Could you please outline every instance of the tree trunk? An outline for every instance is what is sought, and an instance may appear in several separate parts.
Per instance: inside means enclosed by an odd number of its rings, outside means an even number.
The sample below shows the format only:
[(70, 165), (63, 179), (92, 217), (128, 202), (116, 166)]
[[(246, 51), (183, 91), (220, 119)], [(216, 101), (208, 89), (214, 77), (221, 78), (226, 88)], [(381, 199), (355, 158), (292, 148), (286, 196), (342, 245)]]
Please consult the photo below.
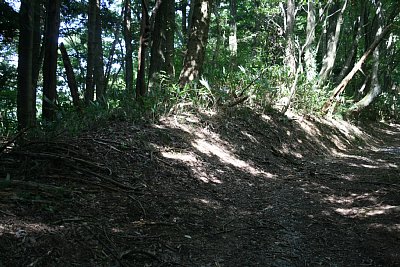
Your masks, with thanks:
[(148, 46), (149, 37), (150, 31), (150, 20), (148, 10), (148, 6), (146, 0), (142, 0), (142, 16), (141, 21), (140, 40), (140, 44), (138, 52), (138, 68), (136, 82), (136, 98), (139, 99), (146, 95), (147, 89), (145, 79), (145, 70), (146, 50)]
[(323, 113), (326, 113), (334, 103), (335, 99), (338, 99), (339, 95), (344, 91), (347, 85), (353, 77), (362, 66), (368, 57), (375, 49), (386, 35), (387, 34), (389, 33), (393, 25), (393, 23), (385, 27), (380, 35), (376, 37), (374, 41), (360, 59), (354, 66), (352, 70), (349, 73), (333, 91), (332, 95), (330, 97), (324, 104), (322, 110)]
[(94, 81), (96, 89), (96, 100), (103, 102), (105, 97), (104, 84), (104, 60), (103, 56), (102, 33), (102, 22), (100, 10), (100, 0), (96, 0), (95, 33), (95, 50)]
[(42, 6), (42, 0), (36, 0), (31, 2), (34, 9), (33, 24), (33, 55), (32, 57), (33, 61), (32, 84), (34, 92), (33, 101), (33, 107), (36, 108), (36, 95), (38, 79), (44, 56), (44, 44), (42, 41), (41, 20), (42, 16), (41, 8)]
[(166, 2), (166, 9), (165, 20), (166, 24), (165, 41), (165, 70), (167, 74), (171, 77), (175, 77), (174, 58), (175, 51), (174, 47), (175, 29), (176, 29), (175, 22), (175, 1), (173, 0), (162, 0)]
[(183, 44), (185, 44), (187, 40), (187, 7), (188, 3), (187, 0), (181, 0), (181, 4), (182, 20), (181, 28), (183, 40)]
[[(380, 53), (380, 45), (378, 44), (373, 52), (371, 80), (370, 89), (368, 93), (359, 101), (352, 106), (349, 110), (349, 112), (359, 112), (363, 109), (371, 104), (381, 92), (382, 90), (379, 79), (379, 75)], [(382, 13), (382, 5), (379, 0), (376, 4), (376, 9), (377, 19), (374, 20), (375, 32), (375, 38), (378, 38), (382, 33), (383, 16)]]
[(379, 49), (378, 47), (374, 50), (373, 55), (373, 62), (372, 73), (370, 89), (368, 93), (359, 101), (352, 106), (349, 111), (352, 112), (358, 112), (372, 103), (376, 97), (380, 94), (382, 90), (379, 81), (379, 73), (378, 75), (379, 67)]
[(183, 87), (188, 83), (198, 78), (201, 71), (204, 60), (205, 54), (205, 49), (207, 44), (208, 38), (208, 34), (210, 22), (211, 4), (211, 0), (195, 0), (188, 43), (187, 48), (187, 52), (185, 56), (183, 68), (180, 74), (179, 83), (180, 86)]
[(159, 73), (160, 71), (164, 71), (171, 76), (175, 75), (174, 74), (174, 67), (173, 63), (174, 51), (174, 41), (175, 19), (175, 15), (174, 0), (163, 0), (158, 11), (155, 16), (154, 27), (152, 27), (152, 38), (151, 55), (149, 71), (149, 79), (153, 79), (153, 74)]
[(285, 16), (286, 24), (285, 34), (286, 42), (286, 46), (285, 57), (284, 62), (286, 66), (288, 66), (291, 75), (294, 75), (296, 72), (295, 45), (294, 42), (294, 34), (295, 12), (295, 1), (293, 0), (287, 0), (286, 17)]
[(95, 41), (96, 25), (96, 4), (97, 0), (89, 0), (88, 15), (88, 28), (87, 59), (86, 83), (85, 96), (85, 101), (86, 105), (95, 100), (94, 99), (94, 75), (95, 55), (96, 39)]
[(162, 70), (164, 70), (165, 64), (165, 54), (166, 32), (166, 6), (167, 6), (166, 2), (172, 0), (163, 0), (160, 6), (159, 13), (158, 11), (154, 19), (154, 25), (152, 25), (151, 42), (151, 52), (149, 71), (149, 75), (148, 73), (149, 80), (154, 79), (153, 74), (159, 73)]
[(316, 61), (315, 56), (316, 52), (314, 47), (315, 35), (316, 22), (315, 7), (315, 0), (308, 0), (308, 10), (307, 19), (306, 34), (307, 38), (305, 47), (304, 52), (304, 58), (306, 73), (306, 77), (308, 81), (313, 81), (316, 77), (317, 73), (316, 72)]
[(125, 50), (125, 89), (128, 94), (133, 95), (134, 90), (133, 87), (133, 60), (132, 56), (133, 52), (132, 39), (132, 11), (131, 0), (124, 0), (124, 20), (123, 25), (124, 29), (123, 34), (124, 32)]
[(217, 68), (219, 61), (220, 49), (222, 41), (223, 34), (222, 30), (221, 21), (220, 11), (219, 13), (218, 7), (220, 6), (220, 1), (218, 0), (216, 0), (214, 5), (213, 12), (215, 17), (216, 33), (216, 37), (215, 48), (213, 49), (212, 62), (214, 68)]
[(339, 40), (341, 29), (343, 22), (343, 15), (347, 6), (348, 0), (346, 0), (338, 15), (335, 28), (330, 34), (328, 38), (327, 50), (325, 55), (323, 59), (322, 66), (319, 75), (318, 87), (322, 87), (328, 79), (328, 78), (331, 73), (335, 63), (337, 52), (337, 48)]
[[(117, 42), (118, 44), (119, 34), (118, 29), (117, 29), (114, 35), (114, 39), (115, 38), (110, 49), (107, 62), (105, 69), (105, 73), (104, 84), (105, 88), (104, 89), (106, 92), (108, 87), (110, 76), (110, 75), (113, 63), (114, 63), (114, 58)], [(132, 93), (133, 91), (133, 86), (132, 88)], [(132, 70), (133, 72), (133, 69)], [(133, 76), (132, 77), (133, 79)], [(133, 84), (133, 81), (132, 82)]]
[(55, 110), (56, 100), (57, 72), (58, 43), (60, 20), (60, 14), (61, 0), (49, 0), (47, 7), (47, 16), (45, 40), (45, 51), (43, 69), (43, 100), (42, 107), (43, 109), (42, 114), (44, 119), (49, 120), (53, 120), (55, 116)]
[(231, 33), (229, 37), (229, 49), (231, 53), (232, 58), (231, 65), (234, 67), (236, 65), (237, 47), (237, 25), (236, 21), (237, 13), (237, 5), (236, 0), (230, 0), (230, 27)]
[(32, 68), (33, 46), (33, 31), (34, 1), (28, 0), (22, 0), (21, 3), (19, 16), (20, 22), (20, 31), (18, 47), (18, 62), (17, 93), (17, 112), (18, 126), (20, 130), (35, 124), (36, 112), (33, 105), (34, 91), (32, 84)]
[(69, 56), (63, 43), (60, 43), (60, 49), (62, 56), (64, 66), (66, 74), (68, 86), (69, 86), (73, 102), (74, 107), (78, 108), (80, 107), (80, 103), (78, 91), (78, 87), (76, 81), (75, 75), (73, 71), (73, 69)]
[(342, 81), (343, 79), (348, 73), (352, 64), (354, 64), (355, 59), (358, 46), (360, 40), (362, 36), (361, 35), (364, 24), (364, 16), (366, 4), (365, 3), (361, 3), (360, 8), (360, 16), (359, 16), (357, 21), (354, 26), (354, 33), (352, 46), (351, 46), (349, 55), (348, 55), (345, 63), (341, 71), (336, 80), (338, 82)]

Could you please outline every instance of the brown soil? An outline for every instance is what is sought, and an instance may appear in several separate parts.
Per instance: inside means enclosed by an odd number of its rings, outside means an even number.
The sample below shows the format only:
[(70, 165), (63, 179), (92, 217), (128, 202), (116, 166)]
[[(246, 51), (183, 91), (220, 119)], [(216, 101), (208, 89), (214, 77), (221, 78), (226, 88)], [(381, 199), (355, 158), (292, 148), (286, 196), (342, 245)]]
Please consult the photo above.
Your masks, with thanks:
[(376, 124), (365, 127), (356, 127), (344, 122), (294, 117), (290, 119), (275, 114), (261, 115), (249, 110), (239, 110), (217, 115), (207, 114), (183, 114), (167, 117), (154, 124), (144, 123), (113, 122), (106, 127), (98, 128), (74, 138), (60, 137), (47, 141), (30, 141), (21, 146), (7, 149), (0, 154), (0, 266), (400, 266), (400, 141), (400, 125)]

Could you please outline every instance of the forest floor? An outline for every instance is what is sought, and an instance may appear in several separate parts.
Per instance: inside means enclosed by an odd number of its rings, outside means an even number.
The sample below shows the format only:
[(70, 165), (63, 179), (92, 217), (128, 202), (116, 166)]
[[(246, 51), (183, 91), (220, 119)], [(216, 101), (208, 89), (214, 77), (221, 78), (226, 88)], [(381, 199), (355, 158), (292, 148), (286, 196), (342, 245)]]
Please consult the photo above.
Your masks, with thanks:
[(261, 115), (245, 108), (220, 114), (200, 113), (184, 113), (164, 118), (155, 123), (112, 122), (74, 137), (59, 136), (48, 140), (30, 141), (21, 146), (7, 149), (0, 154), (0, 266), (400, 266), (400, 125), (377, 123), (358, 127), (341, 121), (297, 117), (289, 118), (272, 113)]

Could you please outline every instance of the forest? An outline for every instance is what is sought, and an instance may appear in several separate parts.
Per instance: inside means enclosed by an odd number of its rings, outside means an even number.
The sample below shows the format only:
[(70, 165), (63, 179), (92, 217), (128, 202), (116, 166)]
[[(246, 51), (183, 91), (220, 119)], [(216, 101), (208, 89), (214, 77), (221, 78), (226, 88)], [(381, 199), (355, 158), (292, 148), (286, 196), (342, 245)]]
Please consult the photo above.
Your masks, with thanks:
[(85, 0), (0, 0), (0, 266), (396, 266), (400, 265), (400, 191), (400, 6), (397, 0)]

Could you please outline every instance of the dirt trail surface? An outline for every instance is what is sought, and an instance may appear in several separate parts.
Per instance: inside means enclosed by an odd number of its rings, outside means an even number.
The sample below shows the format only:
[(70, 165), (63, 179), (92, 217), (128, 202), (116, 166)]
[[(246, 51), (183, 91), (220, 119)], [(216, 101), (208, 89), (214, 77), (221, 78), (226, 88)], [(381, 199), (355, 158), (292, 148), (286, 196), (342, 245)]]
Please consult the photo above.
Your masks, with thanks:
[(343, 122), (298, 118), (289, 119), (275, 114), (263, 115), (247, 110), (238, 110), (221, 115), (205, 114), (181, 114), (165, 118), (154, 124), (115, 122), (73, 138), (62, 137), (45, 141), (32, 141), (2, 152), (0, 162), (0, 266), (400, 266), (400, 125), (376, 124), (365, 127), (356, 127)]

